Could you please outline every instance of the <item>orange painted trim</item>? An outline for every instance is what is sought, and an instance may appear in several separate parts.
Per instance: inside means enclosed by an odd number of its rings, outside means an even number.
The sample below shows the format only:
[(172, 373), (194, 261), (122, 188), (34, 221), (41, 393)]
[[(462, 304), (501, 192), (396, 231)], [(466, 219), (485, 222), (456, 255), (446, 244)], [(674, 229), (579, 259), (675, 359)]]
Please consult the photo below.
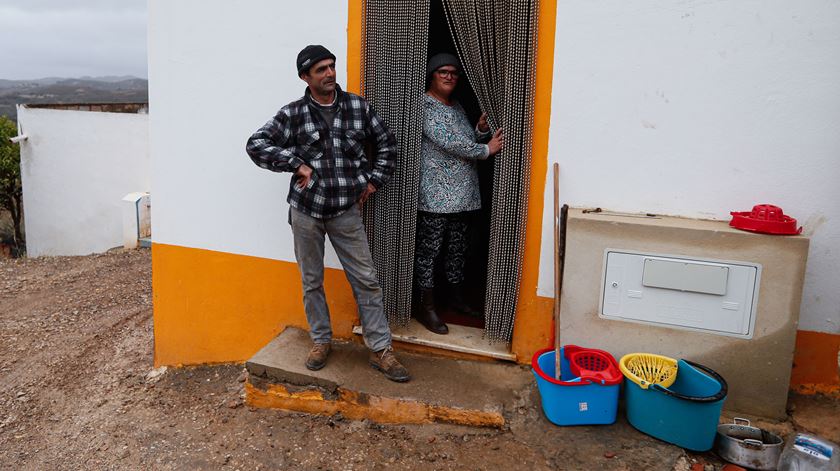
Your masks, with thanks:
[[(154, 311), (154, 365), (184, 365), (246, 361), (289, 325), (308, 330), (303, 307), (300, 274), (295, 263), (199, 249), (152, 243), (152, 280)], [(357, 323), (357, 311), (349, 284), (341, 270), (326, 269), (325, 283), (335, 338), (352, 338), (352, 325)]]
[[(522, 275), (514, 334), (511, 348), (519, 363), (528, 363), (534, 351), (549, 345), (552, 332), (552, 299), (536, 296), (539, 271), (545, 184), (548, 164), (548, 145), (550, 121), (557, 0), (540, 1), (538, 28), (535, 86), (531, 173)], [(362, 31), (362, 0), (348, 0), (348, 90), (361, 89), (361, 83), (354, 82), (357, 77), (361, 81)]]
[(347, 72), (346, 87), (347, 91), (361, 95), (361, 90), (362, 42), (363, 7), (362, 4), (363, 0), (348, 0), (347, 57)]
[(539, 3), (538, 35), (536, 65), (531, 173), (521, 285), (511, 351), (516, 354), (518, 363), (529, 363), (534, 352), (549, 345), (553, 334), (552, 319), (553, 299), (537, 296), (537, 289), (539, 274), (543, 212), (545, 200), (545, 188), (548, 165), (548, 148), (551, 107), (557, 4), (556, 0), (544, 0)]
[(807, 331), (798, 331), (796, 338), (793, 369), (791, 375), (791, 389), (799, 393), (808, 394), (818, 393), (832, 396), (840, 397), (840, 335), (835, 334)]
[(306, 389), (298, 391), (291, 391), (281, 384), (268, 383), (261, 379), (252, 377), (245, 383), (246, 403), (252, 407), (271, 408), (322, 415), (333, 415), (340, 412), (344, 416), (353, 420), (368, 419), (379, 423), (422, 424), (437, 422), (474, 426), (503, 428), (505, 421), (501, 413), (475, 410), (468, 410), (439, 406), (416, 401), (375, 396), (338, 387), (336, 398), (328, 398), (318, 389)]

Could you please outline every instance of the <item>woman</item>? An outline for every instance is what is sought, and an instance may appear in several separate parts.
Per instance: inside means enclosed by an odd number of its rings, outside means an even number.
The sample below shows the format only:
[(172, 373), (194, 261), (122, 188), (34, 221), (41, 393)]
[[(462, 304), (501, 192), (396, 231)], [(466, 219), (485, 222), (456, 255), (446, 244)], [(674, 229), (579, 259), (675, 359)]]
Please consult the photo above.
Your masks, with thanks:
[(499, 152), (503, 146), (504, 138), (501, 128), (491, 136), (485, 114), (482, 115), (476, 128), (472, 128), (462, 107), (452, 97), (462, 71), (459, 61), (453, 54), (441, 53), (430, 58), (427, 68), (427, 86), (423, 101), (425, 116), (422, 136), (415, 273), (421, 296), (420, 310), (415, 316), (430, 331), (440, 334), (448, 334), (448, 328), (435, 312), (434, 293), (434, 262), (446, 240), (445, 273), (450, 289), (452, 307), (466, 314), (475, 314), (464, 300), (462, 283), (464, 279), (464, 266), (468, 243), (469, 213), (481, 209), (481, 201), (476, 162)]

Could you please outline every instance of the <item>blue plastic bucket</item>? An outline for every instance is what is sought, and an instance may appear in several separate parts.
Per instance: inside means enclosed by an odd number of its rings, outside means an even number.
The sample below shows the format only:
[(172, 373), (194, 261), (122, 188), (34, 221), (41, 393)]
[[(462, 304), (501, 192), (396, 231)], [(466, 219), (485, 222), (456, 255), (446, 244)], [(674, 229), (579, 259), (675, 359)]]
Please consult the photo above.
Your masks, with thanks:
[(708, 367), (684, 360), (679, 360), (676, 380), (668, 389), (654, 384), (645, 390), (629, 379), (625, 379), (625, 401), (628, 421), (638, 430), (659, 439), (693, 451), (708, 451), (713, 445), (721, 412), (727, 393), (727, 385), (724, 379)]
[(543, 411), (547, 419), (554, 424), (563, 426), (576, 425), (611, 424), (615, 422), (620, 384), (599, 384), (574, 376), (570, 369), (570, 364), (561, 347), (561, 380), (554, 380), (555, 366), (555, 351), (551, 349), (542, 350), (535, 353), (532, 359), (532, 369), (540, 393)]

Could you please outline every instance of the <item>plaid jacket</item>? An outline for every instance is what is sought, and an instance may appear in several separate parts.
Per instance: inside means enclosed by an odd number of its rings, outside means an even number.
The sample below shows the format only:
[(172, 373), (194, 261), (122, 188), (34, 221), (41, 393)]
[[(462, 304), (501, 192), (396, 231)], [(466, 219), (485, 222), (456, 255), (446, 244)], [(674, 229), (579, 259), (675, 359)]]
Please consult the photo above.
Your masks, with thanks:
[[(262, 168), (277, 172), (294, 172), (303, 162), (313, 169), (312, 177), (308, 185), (301, 190), (296, 184), (298, 177), (293, 175), (287, 200), (291, 207), (316, 218), (329, 218), (339, 215), (356, 203), (369, 182), (378, 189), (386, 183), (394, 172), (397, 146), (395, 137), (365, 99), (355, 94), (344, 92), (336, 87), (338, 110), (331, 125), (326, 124), (312, 103), (308, 88), (302, 98), (285, 106), (270, 120), (248, 139), (246, 150), (253, 162)], [(376, 154), (371, 166), (365, 153), (365, 140), (374, 141)]]

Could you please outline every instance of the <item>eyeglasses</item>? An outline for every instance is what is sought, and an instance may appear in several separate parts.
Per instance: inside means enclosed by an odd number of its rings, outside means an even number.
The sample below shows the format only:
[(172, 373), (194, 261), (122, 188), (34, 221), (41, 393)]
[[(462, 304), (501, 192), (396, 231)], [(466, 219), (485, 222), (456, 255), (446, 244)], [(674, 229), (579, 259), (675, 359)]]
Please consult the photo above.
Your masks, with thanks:
[(459, 72), (455, 70), (442, 70), (440, 69), (435, 71), (440, 77), (447, 78), (456, 78), (456, 79), (460, 77), (460, 72)]

